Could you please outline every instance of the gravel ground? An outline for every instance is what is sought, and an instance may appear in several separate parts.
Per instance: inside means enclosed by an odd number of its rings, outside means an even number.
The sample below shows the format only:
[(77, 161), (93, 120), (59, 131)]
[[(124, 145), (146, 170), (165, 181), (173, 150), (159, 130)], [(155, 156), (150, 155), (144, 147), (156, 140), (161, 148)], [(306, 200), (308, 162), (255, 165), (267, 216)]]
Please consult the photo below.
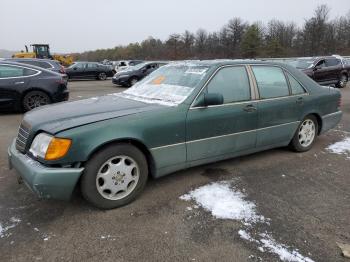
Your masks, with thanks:
[[(350, 136), (350, 87), (342, 90), (344, 115), (341, 124), (334, 130), (318, 138), (313, 149), (306, 153), (296, 154), (284, 148), (271, 150), (247, 156), (181, 171), (160, 179), (150, 181), (141, 197), (130, 205), (110, 211), (101, 211), (93, 208), (86, 203), (77, 192), (70, 202), (39, 200), (24, 186), (17, 183), (15, 173), (7, 168), (7, 148), (17, 131), (22, 114), (0, 114), (0, 249), (1, 261), (280, 261), (279, 257), (269, 252), (260, 252), (255, 243), (241, 239), (238, 232), (243, 226), (242, 222), (230, 219), (217, 219), (202, 208), (190, 208), (194, 203), (181, 200), (179, 197), (200, 186), (219, 181), (229, 181), (238, 190), (245, 193), (247, 199), (255, 204), (258, 213), (269, 219), (269, 224), (259, 225), (251, 229), (251, 232), (268, 232), (279, 242), (289, 246), (315, 261), (349, 261), (342, 257), (335, 242), (350, 243), (350, 174), (350, 160), (344, 155), (332, 154), (326, 150), (326, 146)], [(71, 101), (124, 90), (115, 86), (109, 80), (104, 82), (96, 81), (70, 81)]]

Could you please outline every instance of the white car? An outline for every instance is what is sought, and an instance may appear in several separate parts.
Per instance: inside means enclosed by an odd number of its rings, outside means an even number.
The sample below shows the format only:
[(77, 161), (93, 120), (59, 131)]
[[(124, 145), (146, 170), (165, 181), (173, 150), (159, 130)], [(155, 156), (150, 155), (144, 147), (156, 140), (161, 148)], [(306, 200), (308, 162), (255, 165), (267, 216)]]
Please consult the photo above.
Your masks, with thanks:
[(131, 67), (143, 62), (144, 61), (138, 60), (120, 60), (122, 61), (118, 61), (117, 65), (115, 67), (115, 72), (119, 72), (129, 68), (130, 67)]

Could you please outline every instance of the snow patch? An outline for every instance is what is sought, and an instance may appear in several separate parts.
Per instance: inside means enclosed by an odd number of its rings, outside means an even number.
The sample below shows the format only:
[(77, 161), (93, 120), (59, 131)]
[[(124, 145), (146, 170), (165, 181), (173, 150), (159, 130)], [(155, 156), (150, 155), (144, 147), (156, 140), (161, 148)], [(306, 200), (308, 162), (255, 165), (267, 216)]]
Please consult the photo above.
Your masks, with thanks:
[(290, 247), (287, 246), (276, 242), (276, 240), (271, 236), (267, 234), (260, 234), (263, 238), (259, 241), (264, 245), (262, 246), (271, 252), (274, 253), (278, 255), (282, 261), (309, 262), (314, 262), (313, 260), (307, 257), (305, 257), (295, 250), (289, 251)]
[(305, 257), (296, 250), (294, 250), (286, 245), (279, 243), (270, 235), (266, 233), (255, 233), (251, 234), (246, 230), (252, 230), (254, 225), (259, 223), (269, 226), (269, 219), (262, 216), (257, 213), (256, 206), (253, 202), (247, 200), (245, 195), (240, 191), (232, 187), (229, 181), (223, 181), (221, 182), (216, 182), (203, 186), (191, 191), (187, 194), (180, 196), (181, 200), (189, 201), (193, 200), (200, 206), (211, 213), (215, 218), (224, 219), (231, 219), (241, 221), (244, 229), (240, 229), (238, 233), (241, 239), (255, 244), (260, 252), (269, 252), (278, 255), (282, 261), (297, 262), (313, 262), (312, 258)]
[(246, 222), (256, 222), (265, 220), (263, 216), (257, 215), (256, 211), (256, 207), (254, 203), (247, 200), (245, 200), (245, 196), (239, 191), (231, 189), (229, 183), (225, 182), (219, 183), (214, 183), (207, 185), (201, 187), (188, 193), (180, 198), (187, 201), (193, 199), (201, 206), (206, 210), (211, 212), (214, 217), (222, 219), (227, 219), (242, 220)]
[(350, 158), (349, 156), (350, 154), (350, 137), (348, 137), (340, 141), (335, 143), (327, 147), (327, 150), (331, 152), (332, 153), (339, 154), (343, 154), (348, 155), (348, 158)]
[(17, 226), (21, 221), (20, 219), (15, 217), (11, 217), (10, 219), (10, 223), (7, 223), (6, 227), (5, 225), (0, 223), (0, 238), (8, 237), (8, 236), (12, 234), (6, 232), (8, 231), (8, 230), (13, 228)]

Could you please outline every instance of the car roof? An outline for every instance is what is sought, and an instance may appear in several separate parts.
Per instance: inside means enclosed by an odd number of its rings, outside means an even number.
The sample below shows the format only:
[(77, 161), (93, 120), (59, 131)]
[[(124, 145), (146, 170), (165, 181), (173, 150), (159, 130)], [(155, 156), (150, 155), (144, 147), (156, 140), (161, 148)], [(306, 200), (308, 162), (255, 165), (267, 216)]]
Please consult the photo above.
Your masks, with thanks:
[(6, 60), (0, 60), (0, 65), (11, 65), (25, 67), (34, 69), (39, 71), (43, 71), (52, 74), (59, 75), (61, 75), (53, 71), (40, 67), (28, 64), (26, 64), (18, 62), (14, 62)]
[(36, 62), (36, 61), (40, 62), (45, 62), (51, 64), (49, 65), (58, 66), (60, 65), (60, 62), (56, 60), (48, 59), (29, 58), (8, 58), (4, 60), (6, 60), (6, 61), (23, 62), (28, 61), (33, 62), (31, 61)]

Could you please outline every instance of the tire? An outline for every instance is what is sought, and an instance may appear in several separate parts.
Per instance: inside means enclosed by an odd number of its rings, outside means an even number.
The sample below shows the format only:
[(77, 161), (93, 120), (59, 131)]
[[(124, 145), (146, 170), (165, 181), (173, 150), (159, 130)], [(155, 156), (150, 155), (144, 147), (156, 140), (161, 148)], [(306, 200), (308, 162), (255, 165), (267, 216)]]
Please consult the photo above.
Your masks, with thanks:
[(318, 134), (318, 122), (315, 116), (311, 115), (307, 115), (301, 122), (297, 129), (293, 138), (290, 144), (290, 148), (295, 151), (298, 152), (305, 152), (311, 149), (315, 141)]
[(348, 76), (346, 74), (342, 74), (340, 77), (339, 81), (336, 86), (336, 87), (341, 88), (345, 88), (347, 85), (348, 80)]
[(83, 197), (90, 203), (96, 207), (102, 209), (112, 209), (131, 203), (141, 193), (145, 186), (148, 178), (148, 167), (146, 158), (142, 152), (137, 147), (124, 143), (119, 143), (107, 147), (97, 153), (86, 163), (84, 172), (80, 184)]
[(99, 81), (100, 80), (103, 81), (107, 79), (107, 77), (106, 73), (102, 72), (100, 73), (99, 73), (97, 77)]
[(26, 112), (38, 107), (46, 105), (51, 104), (51, 100), (49, 96), (45, 92), (34, 90), (36, 91), (31, 91), (25, 94), (25, 95), (22, 100), (22, 106), (24, 111)]
[(132, 86), (138, 82), (138, 78), (136, 77), (132, 77), (131, 79), (130, 77), (129, 83), (129, 87), (131, 87)]

